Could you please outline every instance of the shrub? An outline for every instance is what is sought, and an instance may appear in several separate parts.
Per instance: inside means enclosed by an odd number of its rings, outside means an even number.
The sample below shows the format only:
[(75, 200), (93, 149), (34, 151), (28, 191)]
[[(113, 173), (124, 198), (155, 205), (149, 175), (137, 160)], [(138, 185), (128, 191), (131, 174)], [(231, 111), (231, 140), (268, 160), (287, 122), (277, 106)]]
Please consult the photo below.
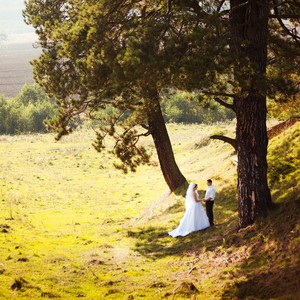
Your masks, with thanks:
[(161, 103), (163, 115), (166, 122), (181, 123), (189, 124), (192, 123), (205, 123), (205, 124), (228, 120), (232, 120), (235, 116), (233, 112), (215, 102), (214, 100), (204, 97), (200, 98), (198, 94), (182, 91), (170, 92), (169, 90), (161, 93), (162, 99)]
[(0, 99), (0, 134), (17, 134), (31, 132), (45, 132), (46, 130), (44, 123), (45, 120), (54, 116), (56, 109), (54, 101), (48, 97), (45, 93), (39, 86), (26, 84), (23, 88), (19, 95), (15, 98), (10, 99), (6, 99), (2, 96)]

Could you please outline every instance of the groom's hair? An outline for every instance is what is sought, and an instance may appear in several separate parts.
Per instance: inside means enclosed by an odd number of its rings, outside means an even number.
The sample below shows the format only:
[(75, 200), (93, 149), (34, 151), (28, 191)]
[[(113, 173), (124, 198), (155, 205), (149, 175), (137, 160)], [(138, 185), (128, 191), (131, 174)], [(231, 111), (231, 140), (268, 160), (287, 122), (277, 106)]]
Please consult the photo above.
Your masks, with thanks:
[(212, 183), (212, 180), (210, 179), (208, 179), (207, 182)]

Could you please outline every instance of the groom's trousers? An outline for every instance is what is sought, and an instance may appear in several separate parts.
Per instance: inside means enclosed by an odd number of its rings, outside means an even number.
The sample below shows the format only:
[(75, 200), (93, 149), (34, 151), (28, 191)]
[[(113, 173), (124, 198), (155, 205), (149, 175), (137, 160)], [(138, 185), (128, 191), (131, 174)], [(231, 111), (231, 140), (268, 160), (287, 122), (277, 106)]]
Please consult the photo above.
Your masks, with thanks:
[(210, 226), (214, 226), (214, 222), (213, 209), (214, 201), (207, 201), (206, 204), (206, 212), (209, 220)]

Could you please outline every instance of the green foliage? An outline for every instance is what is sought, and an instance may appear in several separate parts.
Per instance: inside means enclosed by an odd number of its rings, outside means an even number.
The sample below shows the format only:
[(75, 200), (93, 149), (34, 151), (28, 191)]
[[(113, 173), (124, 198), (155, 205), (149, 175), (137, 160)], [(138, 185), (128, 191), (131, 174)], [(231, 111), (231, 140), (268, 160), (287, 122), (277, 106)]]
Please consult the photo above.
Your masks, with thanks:
[[(247, 55), (245, 49), (253, 46), (251, 41), (241, 39), (241, 50), (235, 49), (230, 41), (239, 39), (230, 28), (228, 13), (233, 3), (210, 1), (201, 1), (201, 5), (192, 1), (123, 1), (121, 6), (109, 1), (83, 1), (74, 0), (71, 5), (65, 0), (42, 3), (37, 0), (26, 1), (26, 8), (24, 15), (26, 22), (34, 27), (39, 35), (40, 43), (44, 50), (39, 59), (33, 62), (35, 78), (49, 94), (56, 96), (61, 106), (61, 122), (56, 122), (53, 127), (64, 127), (60, 132), (64, 134), (69, 133), (65, 122), (84, 109), (97, 110), (109, 99), (115, 100), (115, 105), (124, 107), (124, 102), (120, 103), (114, 99), (121, 95), (127, 106), (136, 105), (135, 98), (145, 98), (150, 90), (159, 91), (163, 88), (170, 86), (188, 90), (199, 90), (204, 93), (220, 97), (227, 101), (233, 97), (246, 97), (248, 87), (254, 85), (271, 99), (277, 100), (284, 97), (289, 100), (297, 91), (294, 83), (300, 81), (296, 75), (299, 69), (299, 38), (274, 18), (269, 20), (269, 36), (268, 53), (270, 61), (266, 76), (257, 72), (255, 64)], [(176, 105), (165, 103), (169, 111), (165, 115), (168, 121), (186, 122), (188, 117), (180, 113), (183, 102)], [(269, 8), (283, 15), (299, 14), (299, 8), (294, 0)], [(192, 121), (201, 119), (192, 106), (188, 112)], [(292, 18), (289, 23), (295, 27), (297, 22)], [(248, 3), (244, 11), (251, 9)], [(72, 117), (63, 118), (66, 114)], [(76, 101), (72, 100), (76, 96)]]
[(199, 100), (199, 95), (183, 91), (179, 91), (171, 93), (162, 93), (162, 98), (161, 105), (165, 121), (167, 122), (182, 123), (188, 124), (191, 123), (203, 123), (205, 124), (217, 122), (221, 122), (227, 120), (232, 120), (235, 116), (234, 112), (225, 108), (217, 103), (212, 99), (207, 98)]
[(52, 102), (38, 85), (25, 85), (19, 95), (13, 99), (6, 99), (1, 96), (0, 103), (0, 134), (18, 134), (28, 132), (46, 132), (44, 122), (47, 118), (51, 118), (55, 112), (55, 105), (53, 101)]
[(125, 132), (122, 139), (117, 143), (116, 142), (115, 151), (117, 156), (121, 161), (121, 163), (116, 163), (114, 164), (117, 169), (122, 169), (126, 174), (128, 169), (134, 172), (139, 165), (149, 163), (150, 157), (146, 150), (146, 148), (142, 146), (136, 147), (135, 143), (136, 144), (138, 140), (138, 134), (136, 130), (130, 130)]
[[(108, 104), (114, 105), (123, 112), (130, 111), (133, 116), (130, 128), (125, 128), (124, 134), (117, 135), (115, 153), (121, 160), (125, 169), (132, 164), (134, 170), (137, 164), (146, 160), (136, 157), (145, 151), (127, 145), (135, 145), (136, 134), (129, 135), (125, 132), (133, 132), (139, 126), (145, 130), (139, 136), (151, 134), (157, 149), (168, 146), (170, 150), (156, 152), (162, 156), (159, 161), (166, 164), (172, 162), (165, 156), (172, 158), (173, 154), (167, 133), (162, 125), (158, 97), (163, 88), (172, 88), (199, 92), (213, 97), (219, 103), (235, 111), (237, 116), (237, 143), (250, 151), (239, 151), (243, 157), (240, 161), (249, 161), (249, 173), (254, 174), (255, 170), (261, 170), (263, 181), (254, 185), (266, 185), (266, 169), (265, 156), (267, 145), (267, 139), (261, 140), (265, 129), (266, 113), (265, 104), (267, 95), (291, 93), (286, 87), (293, 82), (289, 80), (284, 80), (287, 84), (280, 90), (282, 80), (273, 79), (265, 73), (268, 62), (267, 55), (273, 61), (275, 70), (280, 69), (281, 51), (276, 53), (277, 41), (287, 41), (287, 47), (280, 49), (289, 53), (292, 60), (299, 61), (297, 58), (299, 37), (292, 38), (277, 26), (267, 26), (270, 13), (276, 10), (289, 12), (298, 7), (293, 3), (280, 5), (254, 1), (215, 1), (211, 0), (197, 1), (137, 1), (125, 0), (118, 3), (114, 1), (74, 0), (70, 2), (63, 0), (53, 1), (27, 0), (24, 14), (26, 22), (36, 29), (43, 52), (39, 59), (33, 62), (35, 79), (45, 89), (48, 94), (57, 98), (60, 107), (59, 116), (49, 125), (58, 132), (58, 138), (73, 131), (70, 123), (75, 117), (86, 111), (88, 117)], [(166, 103), (165, 113), (167, 121), (185, 122), (189, 119), (193, 122), (200, 117), (193, 105), (184, 110), (185, 102), (175, 98), (174, 103)], [(99, 149), (103, 148), (103, 140), (107, 134), (107, 127), (120, 125), (118, 117), (105, 120), (111, 123), (99, 127)], [(204, 114), (208, 119), (200, 118), (201, 122), (210, 122), (223, 117), (207, 110)], [(259, 155), (258, 166), (250, 159), (251, 151), (248, 145), (265, 154)], [(117, 146), (122, 144), (131, 153), (125, 154)], [(240, 131), (251, 128), (251, 123), (258, 127), (244, 134)], [(294, 64), (285, 56), (285, 66)], [(295, 72), (296, 68), (288, 68), (287, 73)], [(267, 206), (253, 205), (254, 210)], [(252, 187), (253, 183), (249, 177), (247, 184)], [(273, 38), (268, 40), (268, 31)], [(134, 138), (129, 143), (127, 137)], [(167, 170), (177, 170), (168, 166)], [(260, 187), (259, 191), (268, 190)], [(260, 215), (255, 212), (252, 216)]]
[[(270, 99), (269, 98), (267, 102), (268, 108), (268, 116), (273, 119), (286, 120), (292, 117), (300, 115), (300, 95), (298, 94), (292, 99), (288, 97), (286, 97), (280, 100), (276, 101)], [(285, 101), (282, 100), (284, 99)]]
[(288, 25), (282, 20), (275, 18), (269, 19), (269, 47), (268, 51), (269, 55), (269, 65), (267, 69), (268, 87), (268, 111), (271, 117), (283, 119), (287, 119), (292, 116), (300, 114), (299, 108), (300, 106), (299, 87), (300, 73), (300, 62), (299, 33), (298, 29), (300, 16), (300, 7), (298, 1), (290, 1), (274, 7), (274, 13), (278, 15), (293, 15), (295, 17), (288, 20)]
[[(86, 112), (88, 117), (93, 116), (99, 118), (96, 146), (99, 150), (103, 149), (103, 140), (115, 125), (123, 126), (121, 115), (131, 113), (130, 127), (126, 124), (124, 134), (113, 135), (116, 139), (115, 153), (121, 160), (125, 169), (131, 164), (134, 170), (139, 163), (147, 161), (143, 147), (126, 147), (135, 144), (136, 134), (127, 135), (128, 131), (134, 132), (136, 126), (144, 130), (139, 136), (151, 134), (163, 135), (166, 131), (154, 129), (159, 120), (156, 113), (161, 111), (158, 100), (160, 91), (167, 86), (175, 86), (180, 76), (189, 77), (182, 66), (179, 62), (186, 56), (192, 55), (189, 65), (195, 73), (194, 63), (202, 66), (196, 69), (205, 83), (216, 84), (218, 75), (212, 68), (218, 65), (213, 55), (207, 57), (207, 53), (218, 53), (212, 43), (196, 55), (193, 43), (198, 43), (206, 31), (203, 19), (210, 18), (209, 22), (213, 29), (207, 39), (214, 42), (225, 26), (213, 25), (216, 18), (209, 14), (199, 14), (199, 6), (195, 7), (189, 3), (160, 1), (149, 2), (139, 1), (124, 1), (120, 6), (111, 1), (72, 1), (72, 5), (68, 5), (67, 1), (59, 0), (55, 6), (50, 2), (42, 3), (36, 0), (27, 1), (24, 13), (26, 22), (36, 28), (43, 51), (41, 57), (33, 62), (35, 79), (46, 91), (49, 95), (53, 95), (58, 101), (60, 108), (57, 118), (48, 124), (52, 129), (57, 131), (59, 138), (73, 130), (70, 124), (77, 115)], [(224, 115), (215, 117), (216, 114), (206, 112), (206, 117), (201, 117), (197, 110), (197, 104), (186, 105), (186, 102), (175, 99), (174, 104), (170, 103), (164, 110), (167, 122), (210, 122), (216, 119), (222, 120)], [(98, 111), (111, 106), (117, 108), (120, 114), (110, 118)], [(130, 153), (123, 155), (118, 146), (123, 145)], [(160, 136), (160, 140), (169, 141), (168, 136)], [(224, 86), (227, 82), (218, 82), (218, 86)], [(168, 161), (166, 158), (159, 161)]]

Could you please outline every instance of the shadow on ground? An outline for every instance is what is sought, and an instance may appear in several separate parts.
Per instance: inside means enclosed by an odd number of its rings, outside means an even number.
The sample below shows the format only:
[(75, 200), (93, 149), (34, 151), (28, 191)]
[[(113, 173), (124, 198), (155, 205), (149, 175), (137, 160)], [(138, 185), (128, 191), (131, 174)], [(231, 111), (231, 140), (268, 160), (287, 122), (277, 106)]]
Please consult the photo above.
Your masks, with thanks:
[[(133, 249), (143, 255), (149, 258), (155, 259), (174, 255), (179, 256), (188, 251), (197, 251), (203, 247), (207, 250), (213, 251), (217, 247), (224, 243), (224, 235), (228, 241), (231, 239), (230, 235), (232, 231), (236, 230), (237, 226), (237, 213), (236, 190), (234, 186), (231, 186), (218, 192), (218, 201), (215, 208), (216, 221), (217, 225), (214, 227), (208, 228), (204, 230), (192, 233), (184, 237), (171, 238), (168, 234), (169, 226), (147, 226), (127, 231), (128, 236), (135, 239), (135, 244)], [(164, 215), (176, 213), (181, 210), (183, 216), (184, 210), (183, 204), (177, 203), (167, 208), (164, 213), (159, 218), (163, 221), (151, 220), (156, 224), (164, 224)], [(152, 221), (150, 220), (148, 224)]]
[[(154, 226), (158, 224), (165, 224), (160, 216), (161, 223), (154, 219), (152, 226), (140, 227), (127, 232), (128, 236), (135, 240), (134, 250), (146, 257), (154, 260), (170, 256), (180, 257), (190, 253), (200, 254), (209, 251), (216, 252), (220, 249), (227, 253), (238, 254), (241, 249), (246, 247), (248, 255), (239, 262), (230, 278), (230, 283), (224, 286), (222, 299), (268, 299), (272, 298), (281, 299), (295, 299), (299, 296), (300, 286), (300, 224), (299, 220), (300, 208), (299, 198), (286, 202), (276, 204), (276, 208), (270, 212), (268, 217), (245, 229), (238, 231), (237, 207), (235, 187), (231, 186), (219, 192), (215, 210), (217, 226), (205, 230), (192, 233), (185, 237), (171, 238), (168, 233), (169, 226)], [(176, 205), (166, 210), (166, 214), (172, 214), (173, 210), (178, 211), (179, 207)], [(222, 280), (221, 277), (215, 280)]]
[(249, 257), (242, 262), (239, 270), (235, 275), (236, 280), (234, 285), (229, 286), (225, 289), (223, 299), (232, 299), (233, 296), (239, 299), (300, 299), (300, 233), (300, 224), (299, 220), (300, 206), (300, 202), (298, 198), (293, 201), (278, 204), (266, 220), (261, 220), (257, 225), (248, 231), (248, 235), (247, 240), (251, 249)]

